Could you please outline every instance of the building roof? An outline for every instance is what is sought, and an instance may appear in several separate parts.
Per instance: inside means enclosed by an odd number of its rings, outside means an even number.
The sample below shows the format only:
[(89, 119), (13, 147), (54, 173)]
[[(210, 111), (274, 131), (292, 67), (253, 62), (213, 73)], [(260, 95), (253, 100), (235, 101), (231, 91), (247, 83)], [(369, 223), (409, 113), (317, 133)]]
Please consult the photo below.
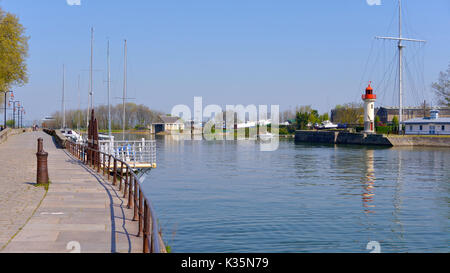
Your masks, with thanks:
[[(414, 107), (408, 106), (410, 107), (403, 107), (404, 110), (422, 110), (424, 109), (423, 106), (412, 106)], [(393, 110), (399, 110), (399, 107), (397, 106), (381, 106), (378, 108), (382, 109)], [(450, 107), (434, 107), (431, 109), (430, 108), (428, 105), (426, 111), (431, 110), (433, 110), (433, 109), (438, 110), (450, 110)]]
[(414, 119), (409, 120), (402, 122), (405, 124), (450, 124), (450, 118), (439, 118), (435, 119), (427, 118), (416, 118)]
[(182, 121), (179, 117), (165, 116), (160, 116), (159, 118), (160, 120), (154, 124), (164, 123), (162, 124), (169, 124), (182, 123)]

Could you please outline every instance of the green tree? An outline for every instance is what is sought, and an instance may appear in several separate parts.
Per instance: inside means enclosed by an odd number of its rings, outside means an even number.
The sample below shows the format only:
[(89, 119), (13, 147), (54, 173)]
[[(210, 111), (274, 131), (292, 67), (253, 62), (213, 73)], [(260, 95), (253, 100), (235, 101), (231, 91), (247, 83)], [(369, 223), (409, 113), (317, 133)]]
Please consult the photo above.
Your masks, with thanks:
[(439, 76), (438, 82), (434, 83), (433, 82), (432, 89), (433, 87), (435, 93), (438, 100), (438, 104), (445, 107), (450, 107), (450, 63), (449, 65), (446, 72), (441, 72)]
[(320, 122), (321, 122), (325, 121), (330, 120), (329, 115), (330, 114), (326, 113), (322, 115), (319, 117)]
[(6, 126), (9, 127), (14, 127), (15, 125), (15, 121), (13, 120), (9, 120), (6, 122)]
[(307, 112), (297, 112), (296, 117), (296, 125), (297, 129), (301, 130), (305, 130), (307, 127), (308, 122), (309, 118), (309, 113)]
[(8, 91), (13, 85), (23, 85), (28, 82), (27, 71), (26, 58), (28, 54), (28, 38), (25, 34), (25, 28), (20, 23), (18, 17), (10, 13), (7, 13), (0, 9), (0, 92)]
[(394, 116), (392, 120), (393, 125), (396, 127), (400, 126), (399, 125), (399, 120), (397, 116)]
[(379, 116), (376, 116), (375, 119), (375, 125), (378, 126), (379, 126), (379, 125), (381, 122), (381, 120)]
[(334, 121), (334, 122), (338, 122), (344, 124), (362, 124), (363, 122), (363, 115), (364, 111), (362, 105), (363, 104), (353, 103), (348, 103), (344, 105), (337, 105), (334, 111), (335, 112)]

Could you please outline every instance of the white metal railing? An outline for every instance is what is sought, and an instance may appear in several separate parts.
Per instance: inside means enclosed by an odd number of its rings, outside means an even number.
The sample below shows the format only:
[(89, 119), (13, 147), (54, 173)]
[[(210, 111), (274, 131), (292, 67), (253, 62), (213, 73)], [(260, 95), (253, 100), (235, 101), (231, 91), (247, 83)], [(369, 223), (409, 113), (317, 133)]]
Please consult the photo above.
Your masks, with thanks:
[(147, 140), (143, 139), (135, 141), (115, 141), (113, 137), (112, 139), (108, 140), (99, 140), (100, 151), (104, 153), (112, 155), (117, 158), (130, 164), (135, 166), (138, 164), (147, 164), (151, 165), (156, 164), (156, 140)]

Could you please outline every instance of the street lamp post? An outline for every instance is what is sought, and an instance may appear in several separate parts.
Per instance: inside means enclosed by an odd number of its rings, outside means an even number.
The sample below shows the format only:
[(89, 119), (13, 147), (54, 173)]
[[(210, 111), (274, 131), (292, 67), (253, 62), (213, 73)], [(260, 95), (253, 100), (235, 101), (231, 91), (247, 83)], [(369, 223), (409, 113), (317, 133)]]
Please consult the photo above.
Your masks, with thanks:
[(23, 106), (20, 106), (19, 104), (18, 109), (18, 128), (22, 128), (23, 126), (22, 127), (23, 113)]
[(13, 104), (13, 120), (14, 124), (13, 125), (13, 129), (15, 129), (16, 125), (16, 114), (15, 116), (16, 108), (16, 103), (20, 105), (20, 101), (17, 101), (13, 100), (15, 101), (11, 101), (9, 102)]
[(6, 130), (7, 122), (7, 94), (10, 93), (11, 93), (13, 97), (13, 92), (11, 91), (5, 91), (4, 94), (4, 127)]
[(23, 128), (24, 127), (23, 122), (23, 117), (26, 113), (25, 114), (25, 110), (22, 104), (21, 122), (21, 127)]
[(17, 116), (18, 114), (17, 119), (17, 126), (20, 130), (21, 127), (20, 122), (21, 118), (20, 117), (21, 111), (21, 107), (19, 104), (17, 111)]

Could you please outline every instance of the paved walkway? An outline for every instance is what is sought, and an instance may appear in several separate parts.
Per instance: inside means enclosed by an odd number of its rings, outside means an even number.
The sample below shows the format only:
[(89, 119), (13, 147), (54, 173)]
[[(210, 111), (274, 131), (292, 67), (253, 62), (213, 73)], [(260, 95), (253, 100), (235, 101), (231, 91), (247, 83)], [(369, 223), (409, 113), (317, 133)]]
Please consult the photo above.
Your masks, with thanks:
[[(12, 138), (0, 148), (0, 154), (5, 149), (15, 150), (8, 147), (22, 143), (36, 143), (38, 137), (44, 137), (44, 148), (49, 154), (48, 166), (51, 183), (50, 188), (42, 203), (24, 227), (3, 250), (3, 252), (59, 253), (70, 252), (79, 250), (83, 253), (142, 252), (142, 239), (135, 236), (137, 232), (137, 223), (130, 220), (132, 216), (132, 210), (126, 209), (126, 202), (120, 198), (121, 194), (98, 174), (90, 170), (69, 155), (63, 150), (56, 148), (51, 138), (43, 133), (29, 133)], [(10, 179), (20, 181), (15, 183), (19, 189), (7, 195), (26, 196), (34, 196), (27, 206), (26, 213), (16, 214), (12, 206), (4, 208), (2, 203), (2, 210), (9, 211), (8, 218), (23, 223), (36, 207), (46, 190), (23, 183), (33, 182), (36, 169), (35, 155), (30, 152), (28, 156), (32, 160), (25, 164), (28, 158), (18, 165), (23, 172), (22, 176), (17, 176), (9, 175)], [(20, 154), (14, 151), (12, 158), (16, 158)], [(5, 238), (14, 234), (10, 232)], [(23, 179), (26, 173), (28, 179)], [(4, 229), (2, 223), (0, 230)], [(25, 189), (27, 193), (21, 193)], [(32, 169), (31, 173), (27, 169)]]
[(36, 163), (37, 139), (38, 133), (27, 133), (25, 134), (10, 137), (6, 143), (0, 144), (0, 251), (19, 230), (31, 216), (44, 196), (45, 189), (32, 186), (36, 180)]

